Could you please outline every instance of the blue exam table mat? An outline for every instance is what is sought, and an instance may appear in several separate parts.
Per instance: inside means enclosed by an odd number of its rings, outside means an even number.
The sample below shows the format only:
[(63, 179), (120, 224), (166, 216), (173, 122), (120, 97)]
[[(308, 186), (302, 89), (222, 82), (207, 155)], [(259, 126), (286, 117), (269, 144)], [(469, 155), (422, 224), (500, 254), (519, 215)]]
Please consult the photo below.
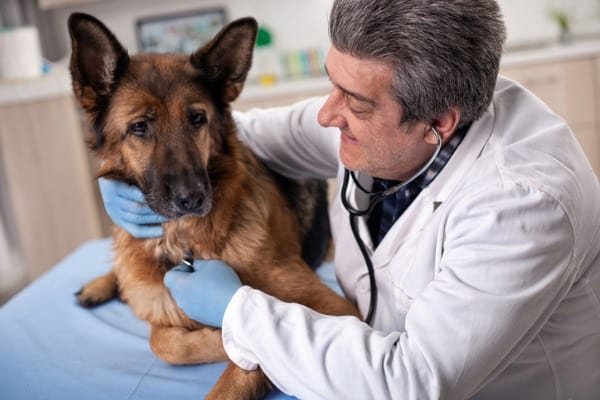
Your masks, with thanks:
[[(82, 308), (76, 302), (74, 294), (86, 283), (109, 270), (111, 261), (111, 239), (100, 239), (83, 244), (65, 259), (16, 295), (0, 309), (0, 398), (4, 400), (60, 400), (79, 399), (84, 395), (86, 400), (123, 399), (202, 399), (219, 378), (227, 363), (187, 366), (171, 366), (155, 356), (149, 348), (149, 325), (135, 316), (128, 306), (117, 300), (89, 309)], [(339, 291), (331, 262), (318, 268), (318, 273), (327, 284)], [(266, 397), (270, 400), (293, 399), (277, 390)]]

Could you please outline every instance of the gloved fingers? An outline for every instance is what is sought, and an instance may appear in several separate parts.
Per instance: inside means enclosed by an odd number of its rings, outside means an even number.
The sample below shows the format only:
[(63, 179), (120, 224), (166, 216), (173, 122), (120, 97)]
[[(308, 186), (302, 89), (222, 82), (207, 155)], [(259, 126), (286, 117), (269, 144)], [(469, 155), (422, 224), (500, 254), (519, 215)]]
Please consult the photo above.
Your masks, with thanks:
[(144, 225), (151, 225), (160, 224), (169, 220), (161, 216), (153, 211), (147, 206), (137, 206), (130, 204), (122, 204), (119, 213), (120, 219), (127, 223), (131, 224)]
[(182, 281), (194, 271), (191, 267), (186, 265), (182, 264), (177, 266), (166, 272), (166, 273), (163, 279), (163, 282), (167, 288), (172, 289), (178, 284), (176, 283)]
[(164, 282), (167, 287), (171, 288), (178, 281), (183, 281), (193, 273), (200, 274), (205, 273), (206, 270), (204, 268), (208, 265), (210, 265), (211, 261), (217, 261), (215, 260), (208, 260), (195, 259), (192, 265), (188, 265), (184, 262), (174, 267), (165, 274), (164, 278)]
[(164, 222), (167, 220), (157, 215), (148, 205), (146, 200), (142, 192), (138, 187), (115, 180), (103, 178), (99, 178), (98, 181), (101, 192), (105, 203), (109, 204), (113, 204), (121, 209), (132, 213), (146, 216), (147, 215), (152, 215), (157, 217), (153, 220), (146, 223), (153, 223)]
[(112, 189), (116, 195), (122, 198), (133, 202), (146, 203), (146, 200), (141, 190), (137, 186), (128, 184), (120, 181), (112, 180)]
[(237, 275), (233, 269), (222, 261), (214, 260), (194, 260), (193, 267), (182, 265), (177, 266), (165, 274), (163, 281), (179, 307), (191, 318), (206, 325), (221, 327), (224, 313), (233, 295), (242, 285)]
[(210, 273), (214, 276), (224, 281), (234, 282), (239, 283), (239, 278), (236, 272), (230, 266), (223, 262), (219, 260), (213, 259), (204, 261), (202, 260), (196, 260), (194, 263), (195, 268), (198, 269), (201, 263), (204, 268), (210, 269)]
[(99, 178), (98, 182), (103, 201), (107, 212), (111, 219), (119, 226), (124, 229), (136, 238), (152, 238), (164, 236), (164, 232), (160, 224), (169, 220), (154, 212), (146, 203), (142, 193), (137, 187), (115, 180), (103, 178)]
[(146, 223), (166, 222), (165, 218), (161, 217), (150, 208), (141, 191), (137, 187), (128, 185), (121, 182), (116, 182), (117, 185), (124, 185), (123, 190), (119, 189), (111, 199), (110, 199), (114, 205), (127, 212), (145, 217), (153, 216), (154, 219)]
[(98, 183), (102, 196), (105, 200), (114, 198), (120, 196), (120, 192), (125, 192), (130, 185), (128, 185), (122, 182), (112, 179), (100, 177), (98, 179)]

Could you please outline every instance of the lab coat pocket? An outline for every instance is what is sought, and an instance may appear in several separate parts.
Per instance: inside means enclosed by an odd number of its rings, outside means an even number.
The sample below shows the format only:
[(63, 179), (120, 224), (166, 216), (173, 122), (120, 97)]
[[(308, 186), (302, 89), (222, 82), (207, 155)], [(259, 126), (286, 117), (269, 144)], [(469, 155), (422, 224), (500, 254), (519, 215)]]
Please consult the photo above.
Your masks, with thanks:
[(410, 246), (404, 245), (401, 251), (396, 254), (390, 261), (389, 269), (392, 292), (397, 323), (403, 328), (407, 314), (414, 300), (414, 296), (409, 295), (404, 289), (405, 284), (407, 279), (411, 274), (415, 252), (414, 246)]
[(405, 243), (400, 250), (390, 261), (389, 271), (395, 306), (402, 318), (401, 324), (404, 324), (404, 320), (410, 308), (415, 300), (434, 278), (435, 262), (434, 258), (435, 250), (427, 245), (427, 241), (418, 241), (419, 235), (415, 235)]
[(392, 289), (394, 301), (394, 314), (396, 321), (396, 326), (401, 329), (404, 329), (406, 317), (415, 299), (405, 293), (401, 288), (396, 286), (392, 283)]

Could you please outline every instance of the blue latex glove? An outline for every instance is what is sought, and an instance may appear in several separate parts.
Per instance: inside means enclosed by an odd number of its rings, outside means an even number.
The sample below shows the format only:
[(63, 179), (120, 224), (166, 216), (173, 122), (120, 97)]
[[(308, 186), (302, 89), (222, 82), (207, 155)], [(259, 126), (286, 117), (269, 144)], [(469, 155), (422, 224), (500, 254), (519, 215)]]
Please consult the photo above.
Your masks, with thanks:
[(234, 270), (226, 264), (218, 260), (195, 260), (192, 267), (184, 264), (176, 267), (166, 273), (164, 277), (164, 283), (170, 291), (178, 306), (191, 318), (203, 324), (216, 327), (221, 327), (225, 311), (232, 297), (242, 284)]
[(163, 236), (164, 232), (160, 224), (168, 220), (150, 209), (140, 189), (135, 186), (111, 179), (99, 178), (98, 181), (105, 208), (109, 216), (113, 222), (137, 238), (153, 238)]

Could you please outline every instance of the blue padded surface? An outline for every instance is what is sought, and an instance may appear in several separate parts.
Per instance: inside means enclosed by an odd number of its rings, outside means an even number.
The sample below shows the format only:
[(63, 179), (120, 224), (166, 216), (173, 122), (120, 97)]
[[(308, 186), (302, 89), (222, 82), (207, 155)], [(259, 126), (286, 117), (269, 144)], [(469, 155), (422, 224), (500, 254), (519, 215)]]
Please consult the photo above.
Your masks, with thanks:
[[(225, 368), (226, 363), (191, 366), (171, 366), (158, 359), (151, 351), (149, 345), (149, 328), (146, 322), (138, 319), (125, 304), (115, 300), (92, 309), (85, 309), (78, 306), (73, 295), (81, 286), (110, 269), (111, 243), (110, 238), (85, 243), (65, 259), (14, 297), (0, 309), (0, 398), (7, 400), (58, 399), (62, 400), (79, 399), (85, 396), (86, 400), (117, 399), (201, 399), (207, 394)], [(326, 283), (338, 290), (332, 264), (328, 263), (319, 268), (318, 272)], [(268, 399), (293, 399), (277, 391), (269, 394)]]

